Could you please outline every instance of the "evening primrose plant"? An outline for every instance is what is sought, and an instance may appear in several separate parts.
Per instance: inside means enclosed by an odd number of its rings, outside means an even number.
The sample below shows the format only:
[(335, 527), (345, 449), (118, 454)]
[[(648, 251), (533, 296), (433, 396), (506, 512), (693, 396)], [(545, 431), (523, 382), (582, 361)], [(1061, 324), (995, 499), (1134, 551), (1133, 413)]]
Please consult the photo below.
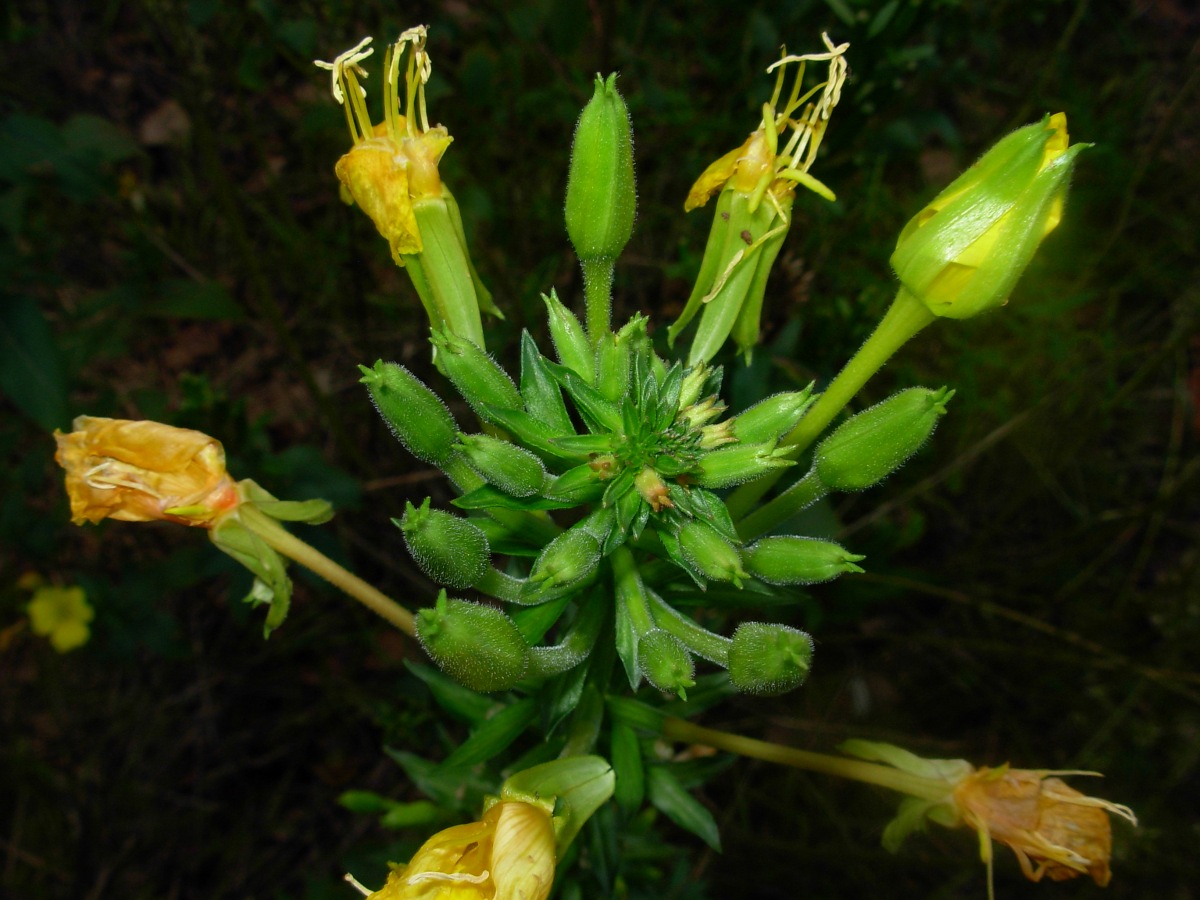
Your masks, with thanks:
[[(634, 231), (636, 208), (632, 124), (615, 75), (597, 76), (570, 149), (564, 223), (584, 275), (582, 314), (546, 286), (546, 345), (524, 331), (511, 368), (486, 352), (482, 315), (500, 315), (471, 260), (462, 216), (437, 167), (453, 141), (446, 126), (431, 124), (424, 95), (432, 70), (425, 27), (407, 30), (383, 55), (383, 121), (373, 125), (366, 106), (370, 38), (327, 63), (334, 100), (344, 108), (353, 146), (334, 166), (344, 199), (363, 209), (413, 282), (429, 321), (428, 339), (436, 366), (469, 412), (457, 416), (437, 390), (403, 365), (383, 360), (359, 367), (366, 393), (409, 457), (443, 472), (455, 495), (448, 509), (411, 501), (396, 510), (394, 541), (440, 589), (403, 607), (298, 540), (282, 523), (325, 521), (331, 510), (320, 501), (283, 501), (227, 474), (218, 441), (161, 425), (83, 418), (58, 443), (76, 521), (160, 519), (199, 527), (257, 575), (249, 602), (268, 605), (267, 630), (281, 625), (292, 593), (284, 558), (311, 568), (417, 640), (432, 664), (412, 667), (448, 713), (469, 723), (471, 735), (443, 761), (396, 754), (411, 779), (448, 804), (481, 782), (486, 788), (479, 820), (438, 833), (389, 875), (371, 897), (547, 898), (557, 882), (564, 893), (611, 896), (626, 884), (615, 835), (648, 804), (718, 848), (717, 823), (664, 758), (663, 747), (679, 741), (873, 783), (908, 795), (897, 824), (884, 833), (889, 845), (926, 821), (974, 828), (990, 867), (992, 839), (1012, 846), (1029, 878), (1109, 877), (1109, 811), (1133, 819), (1126, 808), (1085, 797), (1045, 772), (975, 767), (964, 761), (924, 761), (886, 745), (849, 744), (845, 750), (864, 759), (808, 753), (695, 725), (689, 718), (734, 693), (774, 695), (799, 689), (814, 666), (813, 636), (789, 625), (753, 619), (810, 586), (863, 572), (864, 556), (827, 539), (792, 532), (794, 515), (831, 493), (865, 491), (883, 480), (926, 445), (954, 395), (949, 388), (911, 387), (850, 416), (844, 408), (896, 349), (938, 318), (966, 318), (1003, 304), (1039, 243), (1061, 220), (1068, 176), (1082, 145), (1071, 145), (1062, 113), (1019, 130), (1001, 142), (904, 227), (891, 261), (900, 284), (895, 303), (866, 344), (829, 385), (779, 393), (736, 411), (723, 398), (724, 365), (741, 366), (757, 345), (770, 272), (789, 231), (794, 203), (831, 201), (834, 192), (811, 172), (846, 80), (848, 46), (823, 37), (825, 50), (776, 60), (774, 89), (747, 140), (702, 171), (684, 204), (689, 212), (716, 198), (713, 223), (692, 294), (678, 319), (661, 333), (645, 315), (613, 323), (614, 266)], [(605, 858), (574, 873), (568, 864), (582, 852)], [(350, 806), (394, 810), (383, 798), (374, 807), (358, 792)], [(573, 841), (584, 828), (592, 837), (583, 851)]]

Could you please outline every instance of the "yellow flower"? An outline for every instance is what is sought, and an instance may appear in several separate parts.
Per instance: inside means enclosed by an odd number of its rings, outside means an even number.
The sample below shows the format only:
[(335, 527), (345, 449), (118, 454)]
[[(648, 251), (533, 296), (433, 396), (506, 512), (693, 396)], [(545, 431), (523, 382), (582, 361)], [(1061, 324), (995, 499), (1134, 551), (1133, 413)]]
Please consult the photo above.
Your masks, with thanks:
[[(836, 46), (823, 34), (826, 52), (800, 55), (785, 55), (767, 69), (768, 73), (779, 70), (771, 102), (764, 104), (761, 124), (742, 145), (713, 162), (694, 184), (685, 202), (685, 212), (703, 206), (712, 196), (727, 185), (738, 191), (752, 195), (752, 212), (768, 190), (776, 201), (792, 197), (797, 182), (832, 201), (835, 196), (826, 186), (808, 174), (828, 124), (829, 116), (839, 100), (848, 68), (844, 55), (850, 44)], [(800, 92), (807, 61), (829, 61), (828, 79), (801, 96)], [(791, 94), (781, 109), (779, 105), (787, 64), (799, 63)], [(780, 136), (790, 128), (792, 134), (781, 150), (779, 144)], [(808, 102), (819, 90), (822, 95), (815, 103)], [(798, 118), (793, 114), (804, 107)]]
[(47, 638), (58, 653), (65, 653), (84, 645), (90, 637), (89, 623), (94, 619), (94, 611), (87, 601), (84, 590), (78, 586), (66, 588), (44, 586), (37, 589), (29, 602), (27, 609), (32, 630), (37, 634)]
[(540, 806), (518, 801), (501, 801), (491, 807), (480, 822), (452, 827), (439, 832), (422, 846), (407, 865), (394, 869), (383, 888), (370, 895), (370, 900), (534, 900), (545, 900), (549, 895), (553, 882), (556, 861), (555, 833), (550, 814)]
[(904, 289), (923, 302), (937, 316), (963, 319), (1004, 304), (1043, 239), (1060, 223), (1070, 173), (1076, 156), (1087, 144), (1070, 145), (1065, 114), (1058, 113), (1004, 137), (905, 225), (890, 261)]
[(953, 798), (959, 816), (979, 834), (983, 859), (991, 865), (991, 839), (1011, 847), (1025, 875), (1035, 883), (1045, 876), (1057, 881), (1089, 874), (1100, 887), (1108, 884), (1112, 875), (1109, 867), (1112, 839), (1109, 811), (1137, 823), (1129, 808), (1082, 794), (1052, 774), (1092, 774), (1013, 769), (1003, 766), (996, 768), (982, 767), (963, 778), (954, 788)]
[[(423, 243), (413, 206), (414, 201), (442, 197), (444, 192), (437, 165), (452, 140), (444, 126), (429, 126), (424, 91), (432, 70), (431, 60), (425, 49), (427, 30), (423, 25), (405, 31), (385, 56), (384, 120), (373, 126), (365, 103), (366, 91), (358, 81), (368, 76), (360, 63), (374, 52), (368, 37), (330, 63), (318, 61), (314, 64), (331, 72), (333, 97), (343, 106), (354, 147), (338, 161), (334, 171), (348, 196), (365, 211), (388, 242), (396, 264), (404, 266), (403, 256), (423, 251)], [(407, 46), (410, 50), (405, 77), (405, 114), (400, 113), (400, 59)]]
[(223, 447), (218, 441), (199, 432), (150, 421), (135, 421), (82, 416), (75, 418), (72, 433), (54, 432), (58, 447), (55, 460), (66, 470), (66, 484), (74, 524), (95, 523), (107, 518), (129, 521), (166, 520), (208, 528), (240, 503), (236, 485), (226, 473)]

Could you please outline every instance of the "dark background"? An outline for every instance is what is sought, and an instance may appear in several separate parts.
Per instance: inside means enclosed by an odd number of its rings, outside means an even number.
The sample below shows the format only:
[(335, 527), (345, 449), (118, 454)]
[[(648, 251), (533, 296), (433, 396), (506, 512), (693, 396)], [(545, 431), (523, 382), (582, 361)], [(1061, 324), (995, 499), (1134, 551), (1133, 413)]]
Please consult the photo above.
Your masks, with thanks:
[[(728, 381), (734, 401), (832, 375), (864, 338), (895, 290), (886, 261), (903, 222), (1005, 131), (1063, 109), (1074, 139), (1096, 144), (1080, 157), (1066, 214), (1003, 312), (930, 327), (862, 392), (862, 406), (915, 382), (959, 391), (932, 445), (881, 488), (826, 505), (813, 523), (866, 556), (867, 574), (822, 587), (785, 616), (816, 636), (816, 669), (804, 689), (780, 699), (732, 701), (704, 722), (824, 752), (851, 736), (896, 742), (925, 755), (1107, 773), (1076, 787), (1135, 807), (1142, 827), (1115, 824), (1113, 897), (1195, 897), (1200, 720), (1197, 435), (1200, 424), (1196, 163), (1200, 17), (1181, 1), (914, 0), (720, 4), (591, 2), (421, 3), (15, 2), (0, 9), (0, 452), (0, 895), (15, 898), (329, 898), (354, 896), (339, 874), (375, 878), (430, 828), (389, 831), (336, 802), (351, 787), (410, 801), (421, 796), (380, 749), (385, 744), (439, 758), (461, 735), (402, 664), (415, 650), (356, 606), (300, 575), (292, 619), (264, 643), (259, 616), (240, 604), (248, 579), (196, 533), (172, 526), (71, 527), (48, 432), (80, 413), (161, 420), (204, 430), (225, 442), (232, 471), (289, 498), (328, 497), (341, 513), (311, 540), (413, 608), (433, 597), (389, 522), (407, 499), (446, 498), (445, 486), (397, 447), (368, 405), (355, 366), (384, 356), (430, 372), (419, 303), (366, 218), (339, 203), (331, 167), (349, 143), (325, 74), (311, 66), (373, 33), (379, 48), (412, 23), (430, 24), (430, 114), (456, 137), (441, 170), (461, 203), (477, 264), (509, 319), (489, 331), (489, 349), (510, 362), (522, 326), (543, 337), (541, 290), (577, 301), (581, 286), (560, 218), (572, 126), (597, 71), (617, 70), (634, 122), (640, 206), (637, 230), (617, 269), (617, 314), (648, 313), (661, 328), (682, 308), (698, 265), (711, 213), (681, 214), (690, 181), (755, 126), (779, 48), (818, 50), (821, 30), (850, 43), (851, 78), (813, 172), (839, 194), (835, 205), (803, 195), (770, 287), (763, 352)], [(984, 897), (974, 836), (937, 829), (888, 856), (877, 841), (895, 799), (875, 789), (742, 760), (698, 791), (719, 817), (726, 851), (718, 856), (664, 820), (645, 840), (687, 847), (631, 893), (659, 897)], [(84, 587), (98, 615), (89, 645), (63, 656), (23, 627), (27, 574)], [(1091, 896), (1091, 883), (1028, 886), (1007, 849), (997, 849), (997, 896)]]

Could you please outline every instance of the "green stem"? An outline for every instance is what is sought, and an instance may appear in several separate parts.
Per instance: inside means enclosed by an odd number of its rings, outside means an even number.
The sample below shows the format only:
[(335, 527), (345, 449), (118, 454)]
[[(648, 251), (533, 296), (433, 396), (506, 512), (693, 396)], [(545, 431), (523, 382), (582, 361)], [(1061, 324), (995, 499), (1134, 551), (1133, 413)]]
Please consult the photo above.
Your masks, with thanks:
[(737, 528), (739, 537), (746, 541), (767, 533), (827, 494), (828, 490), (818, 477), (814, 466), (806, 475), (768, 503), (758, 508), (738, 523)]
[(690, 618), (678, 612), (652, 591), (647, 591), (655, 624), (682, 642), (690, 651), (723, 667), (728, 668), (729, 649), (732, 645), (732, 640), (704, 629)]
[(612, 288), (614, 272), (614, 260), (609, 257), (600, 257), (580, 261), (584, 278), (587, 334), (594, 348), (605, 336), (611, 334), (611, 320)]
[[(808, 448), (874, 373), (878, 371), (898, 349), (936, 318), (927, 307), (902, 287), (885, 315), (871, 335), (816, 401), (794, 429), (779, 442), (779, 446), (789, 448), (789, 457), (796, 458)], [(726, 502), (735, 521), (746, 516), (781, 476), (781, 472), (769, 474), (738, 489)]]
[(703, 745), (752, 758), (877, 785), (912, 796), (928, 800), (941, 800), (947, 798), (948, 786), (946, 781), (918, 776), (884, 765), (796, 749), (731, 733), (705, 728), (679, 718), (669, 717), (663, 721), (662, 734), (667, 738)]
[(290, 533), (277, 521), (248, 504), (243, 504), (237, 512), (243, 524), (260, 537), (274, 550), (311, 570), (410, 636), (415, 636), (414, 617), (408, 610), (363, 580)]
[(522, 604), (522, 591), (525, 581), (506, 574), (492, 567), (487, 571), (479, 582), (473, 586), (477, 591), (490, 597), (506, 602)]
[(615, 592), (618, 602), (624, 602), (631, 622), (639, 638), (655, 628), (655, 622), (647, 604), (646, 592), (631, 552), (625, 547), (618, 547), (611, 556)]

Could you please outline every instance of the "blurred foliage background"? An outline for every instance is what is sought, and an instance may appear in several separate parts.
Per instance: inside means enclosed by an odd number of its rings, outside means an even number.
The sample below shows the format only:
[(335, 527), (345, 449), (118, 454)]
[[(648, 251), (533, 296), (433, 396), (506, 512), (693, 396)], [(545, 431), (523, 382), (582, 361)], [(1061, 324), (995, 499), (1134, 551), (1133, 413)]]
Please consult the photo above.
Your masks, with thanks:
[[(382, 825), (337, 803), (352, 788), (412, 802), (423, 796), (381, 747), (440, 757), (464, 734), (403, 664), (421, 655), (368, 614), (302, 574), (291, 620), (269, 642), (241, 600), (248, 579), (197, 534), (172, 526), (71, 527), (48, 432), (80, 413), (161, 420), (206, 431), (224, 441), (235, 477), (253, 477), (281, 497), (326, 496), (341, 512), (311, 540), (414, 608), (432, 599), (390, 522), (408, 500), (445, 499), (446, 487), (396, 446), (367, 403), (355, 365), (389, 357), (430, 374), (420, 305), (367, 219), (339, 203), (331, 166), (348, 145), (342, 117), (313, 58), (328, 59), (369, 33), (381, 44), (418, 21), (431, 25), (430, 114), (456, 137), (442, 167), (462, 206), (477, 264), (509, 318), (489, 332), (490, 349), (510, 361), (521, 327), (544, 335), (539, 291), (581, 292), (560, 215), (571, 132), (595, 72), (616, 70), (633, 116), (640, 197), (639, 225), (617, 272), (617, 309), (667, 323), (688, 296), (711, 213), (681, 214), (690, 181), (755, 126), (778, 49), (817, 50), (821, 30), (850, 43), (851, 79), (814, 172), (840, 196), (834, 205), (803, 197), (769, 294), (765, 351), (727, 380), (736, 403), (833, 374), (864, 338), (894, 292), (886, 260), (902, 223), (1006, 130), (1064, 109), (1075, 139), (1096, 143), (1081, 159), (1065, 218), (1002, 313), (933, 326), (863, 391), (861, 406), (915, 382), (959, 391), (932, 446), (880, 489), (815, 509), (804, 526), (867, 554), (868, 575), (848, 577), (775, 614), (814, 632), (818, 663), (806, 687), (784, 698), (726, 702), (704, 723), (822, 751), (851, 736), (897, 742), (925, 755), (1106, 772), (1088, 791), (1134, 806), (1143, 826), (1117, 826), (1112, 897), (1196, 897), (1200, 737), (1197, 439), (1200, 423), (1197, 128), (1200, 15), (1180, 0), (804, 0), (729, 4), (553, 0), (423, 3), (176, 0), (83, 3), (15, 0), (0, 23), (0, 635), (0, 895), (16, 898), (350, 897), (343, 870), (378, 884), (385, 859), (406, 858), (440, 813), (418, 806)], [(626, 837), (633, 897), (983, 897), (984, 874), (969, 833), (939, 831), (911, 839), (896, 857), (878, 846), (895, 799), (874, 789), (742, 761), (707, 779), (698, 796), (718, 814), (726, 850), (718, 855), (665, 821)], [(83, 587), (97, 614), (89, 644), (64, 655), (28, 630), (25, 612), (32, 580)], [(1091, 884), (1029, 886), (1005, 849), (997, 865), (998, 897), (1090, 895)]]

